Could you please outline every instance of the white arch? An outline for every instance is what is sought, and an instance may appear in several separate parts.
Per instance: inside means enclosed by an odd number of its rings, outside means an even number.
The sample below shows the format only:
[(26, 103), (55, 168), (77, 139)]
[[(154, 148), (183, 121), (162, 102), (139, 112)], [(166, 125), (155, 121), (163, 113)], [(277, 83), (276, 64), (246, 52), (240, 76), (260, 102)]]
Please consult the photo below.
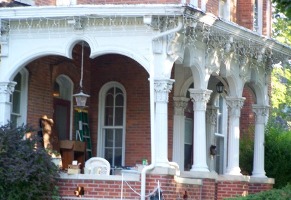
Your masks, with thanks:
[(92, 50), (90, 57), (93, 58), (97, 57), (101, 55), (110, 54), (118, 54), (126, 56), (134, 60), (140, 64), (149, 74), (150, 72), (150, 64), (148, 60), (143, 56), (142, 55), (135, 52), (134, 51), (134, 50), (129, 49), (119, 46), (103, 46), (99, 48), (97, 48), (99, 49), (93, 52)]

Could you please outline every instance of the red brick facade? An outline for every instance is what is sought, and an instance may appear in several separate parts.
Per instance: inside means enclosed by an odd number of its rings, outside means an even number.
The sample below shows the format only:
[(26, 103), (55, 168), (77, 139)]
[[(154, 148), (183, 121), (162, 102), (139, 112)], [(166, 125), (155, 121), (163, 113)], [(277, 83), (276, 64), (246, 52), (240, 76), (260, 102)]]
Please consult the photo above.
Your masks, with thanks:
[[(202, 184), (194, 184), (194, 179), (192, 184), (178, 183), (176, 182), (171, 175), (155, 175), (151, 174), (147, 176), (146, 189), (146, 195), (153, 191), (157, 187), (159, 182), (164, 199), (174, 200), (175, 199), (182, 199), (186, 191), (189, 200), (197, 199), (206, 200), (223, 200), (224, 198), (241, 196), (271, 189), (273, 185), (260, 183), (251, 183), (244, 181), (216, 181), (213, 179), (203, 179)], [(136, 192), (140, 194), (141, 185), (140, 181), (127, 181), (122, 184), (122, 180), (92, 180), (70, 179), (59, 179), (59, 185), (60, 195), (67, 198), (71, 197), (71, 198), (75, 197), (74, 192), (77, 186), (84, 187), (85, 192), (84, 197), (87, 198), (104, 198), (117, 199), (121, 197), (121, 195), (126, 199), (140, 199), (138, 194), (134, 193)]]
[[(89, 121), (91, 133), (93, 156), (97, 155), (98, 134), (99, 92), (103, 85), (111, 81), (116, 81), (124, 86), (126, 93), (126, 119), (125, 166), (133, 166), (140, 162), (144, 157), (151, 163), (150, 107), (149, 74), (144, 68), (133, 60), (124, 56), (113, 54), (103, 55), (93, 59), (88, 59), (89, 55), (88, 49), (86, 49), (85, 54), (83, 89), (84, 93), (91, 94), (87, 104), (89, 107)], [(38, 120), (42, 115), (46, 115), (50, 118), (54, 118), (54, 108), (53, 87), (54, 83), (59, 75), (63, 74), (70, 78), (74, 85), (74, 93), (79, 92), (80, 68), (81, 59), (80, 54), (80, 46), (76, 46), (73, 50), (73, 60), (57, 56), (47, 56), (36, 60), (28, 64), (26, 68), (29, 70), (28, 93), (28, 103), (27, 122), (34, 127), (38, 128)], [(222, 181), (208, 178), (200, 179), (202, 181), (201, 185), (197, 184), (188, 184), (176, 182), (172, 175), (153, 175), (151, 174), (147, 176), (146, 187), (146, 191), (151, 191), (160, 181), (165, 199), (176, 199), (183, 196), (186, 190), (189, 199), (218, 200), (228, 197), (234, 197), (271, 189), (273, 184), (252, 183), (244, 181)], [(121, 186), (121, 181), (73, 179), (60, 179), (59, 182), (61, 196), (66, 197), (74, 197), (74, 192), (77, 186), (83, 186), (85, 189), (85, 197), (104, 198), (120, 198)], [(253, 28), (253, 0), (237, 0), (231, 7), (231, 19), (240, 25), (252, 30)], [(242, 96), (246, 97), (241, 113), (240, 125), (241, 133), (248, 131), (249, 127), (254, 125), (255, 117), (251, 105), (255, 103), (255, 99), (250, 89), (246, 87), (245, 88)], [(105, 1), (79, 0), (77, 4), (136, 4), (140, 3), (155, 4), (179, 4), (181, 1), (173, 0), (150, 0), (146, 1), (128, 0), (117, 1), (115, 0)], [(173, 145), (173, 117), (174, 113), (173, 96), (173, 92), (169, 93), (168, 114), (168, 159), (172, 161)], [(213, 0), (211, 1), (206, 1), (206, 11), (218, 15), (219, 0)], [(139, 199), (129, 186), (124, 183), (124, 198), (129, 199)], [(267, 8), (266, 1), (264, 1), (263, 12), (263, 33), (267, 32), (267, 24), (265, 11)], [(36, 0), (36, 5), (56, 5), (56, 0)], [(141, 185), (141, 181), (131, 181), (129, 183), (135, 191), (140, 192)], [(198, 6), (201, 6), (201, 1), (198, 1)], [(76, 137), (73, 130), (73, 138)], [(55, 136), (58, 134), (54, 132)]]

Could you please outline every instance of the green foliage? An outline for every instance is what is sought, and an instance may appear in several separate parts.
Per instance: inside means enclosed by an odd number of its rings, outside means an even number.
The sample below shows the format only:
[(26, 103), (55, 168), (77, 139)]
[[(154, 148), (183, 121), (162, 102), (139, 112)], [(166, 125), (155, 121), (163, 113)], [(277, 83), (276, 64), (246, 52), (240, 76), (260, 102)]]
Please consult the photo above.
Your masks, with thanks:
[(50, 157), (43, 148), (37, 148), (38, 141), (36, 137), (32, 137), (31, 139), (23, 139), (24, 134), (29, 131), (25, 126), (13, 128), (11, 124), (0, 127), (0, 199), (11, 200), (29, 200), (52, 199), (52, 195), (57, 195), (57, 191), (55, 185), (56, 178), (58, 175), (58, 169), (51, 161)]
[(288, 16), (286, 17), (291, 18), (291, 5), (290, 0), (272, 0), (273, 3), (275, 3), (276, 9), (280, 12), (285, 14), (285, 16)]
[(291, 185), (288, 185), (280, 189), (275, 189), (258, 193), (256, 194), (252, 194), (245, 197), (229, 198), (226, 199), (229, 200), (290, 200), (291, 196)]
[[(266, 128), (265, 143), (265, 167), (266, 175), (269, 177), (275, 178), (275, 188), (280, 188), (291, 182), (291, 165), (288, 163), (291, 163), (291, 131), (286, 130), (282, 126), (275, 123), (269, 122)], [(253, 167), (253, 150), (254, 146), (253, 137), (253, 130), (251, 129), (246, 133), (242, 134), (240, 141), (240, 167), (244, 175), (251, 175)]]
[(276, 17), (273, 19), (272, 30), (273, 38), (274, 38), (280, 42), (290, 46), (291, 44), (291, 20), (286, 18), (287, 17), (281, 17), (280, 14), (275, 14)]
[(274, 188), (280, 188), (291, 182), (291, 165), (288, 163), (291, 163), (291, 131), (287, 131), (280, 126), (273, 123), (269, 123), (266, 129), (265, 148), (265, 168), (267, 176), (275, 178), (275, 183)]
[(291, 86), (290, 88), (291, 82), (291, 69), (289, 68), (288, 68), (277, 67), (273, 69), (271, 78), (272, 90), (271, 98), (272, 106), (271, 113), (272, 117), (276, 118), (280, 118), (286, 122), (291, 121)]
[(239, 160), (240, 164), (240, 167), (243, 175), (251, 175), (253, 167), (253, 157), (254, 139), (254, 126), (251, 126), (246, 133), (242, 133), (242, 135), (240, 139), (240, 156)]

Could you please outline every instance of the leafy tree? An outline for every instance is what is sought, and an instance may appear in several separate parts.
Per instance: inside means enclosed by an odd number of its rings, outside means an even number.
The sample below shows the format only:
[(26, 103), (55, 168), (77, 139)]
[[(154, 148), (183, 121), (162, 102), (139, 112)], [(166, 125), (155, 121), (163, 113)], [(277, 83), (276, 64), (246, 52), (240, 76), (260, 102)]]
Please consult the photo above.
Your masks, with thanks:
[[(287, 164), (291, 162), (291, 152), (290, 154), (291, 146), (291, 131), (284, 129), (281, 125), (274, 123), (271, 120), (266, 127), (265, 146), (265, 165), (266, 175), (269, 177), (275, 178), (275, 188), (283, 188), (286, 184), (291, 183), (291, 165)], [(253, 130), (251, 129), (246, 133), (244, 133), (240, 140), (240, 165), (243, 175), (251, 175), (253, 167), (253, 139), (252, 134)]]
[(28, 200), (51, 199), (55, 192), (55, 178), (58, 177), (58, 168), (51, 162), (51, 158), (44, 149), (38, 147), (38, 141), (37, 137), (32, 137), (29, 139), (24, 139), (24, 134), (28, 131), (25, 126), (13, 128), (11, 124), (0, 127), (0, 199), (11, 200)]
[(275, 121), (279, 121), (281, 125), (286, 126), (284, 127), (288, 129), (287, 124), (283, 123), (286, 122), (286, 123), (291, 121), (291, 86), (290, 88), (291, 82), (291, 69), (289, 68), (284, 68), (279, 66), (273, 69), (271, 78), (272, 92), (271, 97), (272, 107), (271, 112), (272, 116)]
[[(272, 31), (272, 37), (280, 42), (290, 46), (291, 44), (291, 20), (287, 18), (283, 15), (275, 12), (273, 20)], [(290, 4), (291, 6), (291, 1)]]
[(289, 0), (272, 0), (272, 1), (275, 5), (277, 10), (285, 15), (289, 18), (291, 18), (291, 1)]

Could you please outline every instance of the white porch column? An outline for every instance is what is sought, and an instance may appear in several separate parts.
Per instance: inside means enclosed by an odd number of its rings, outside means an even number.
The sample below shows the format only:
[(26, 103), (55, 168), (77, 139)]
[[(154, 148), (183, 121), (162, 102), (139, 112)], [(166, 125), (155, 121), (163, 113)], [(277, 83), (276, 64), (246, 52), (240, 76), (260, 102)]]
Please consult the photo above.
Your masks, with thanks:
[(185, 126), (185, 120), (184, 111), (190, 99), (185, 97), (174, 97), (174, 113), (173, 142), (173, 161), (177, 163), (180, 167), (181, 170), (185, 169), (184, 168), (184, 146)]
[(194, 120), (194, 125), (193, 129), (194, 133), (193, 142), (194, 148), (193, 157), (193, 161), (194, 161), (192, 166), (191, 171), (202, 171), (209, 172), (208, 165), (207, 167), (206, 155), (208, 155), (208, 152), (206, 152), (206, 104), (210, 97), (210, 95), (212, 91), (211, 90), (193, 89), (189, 89), (190, 95), (191, 98), (193, 102)]
[(241, 171), (239, 165), (239, 145), (240, 133), (239, 120), (241, 112), (241, 109), (243, 105), (245, 98), (230, 97), (226, 97), (226, 102), (228, 106), (229, 110), (229, 125), (228, 152), (228, 165), (226, 170), (226, 174), (231, 175), (241, 175)]
[(215, 140), (215, 133), (217, 121), (217, 112), (218, 108), (217, 107), (212, 105), (207, 107), (206, 116), (207, 125), (206, 129), (207, 139), (206, 144), (207, 144), (206, 148), (208, 157), (207, 161), (208, 161), (207, 163), (209, 167), (210, 171), (215, 171), (215, 164), (214, 162), (215, 160), (213, 155), (210, 155), (210, 146), (212, 145), (216, 145)]
[(155, 160), (156, 166), (169, 167), (168, 152), (168, 95), (172, 88), (172, 83), (173, 85), (174, 80), (170, 79), (163, 79), (159, 80), (154, 80), (155, 102), (155, 156)]
[(0, 119), (0, 125), (2, 125), (7, 124), (10, 119), (11, 109), (10, 95), (13, 93), (16, 82), (0, 82)]
[(252, 108), (256, 115), (255, 133), (254, 146), (254, 154), (253, 169), (252, 176), (255, 177), (259, 177), (266, 178), (266, 174), (264, 168), (264, 159), (265, 155), (264, 148), (264, 143), (265, 137), (264, 133), (265, 125), (265, 121), (268, 111), (269, 107), (260, 105), (253, 104)]

